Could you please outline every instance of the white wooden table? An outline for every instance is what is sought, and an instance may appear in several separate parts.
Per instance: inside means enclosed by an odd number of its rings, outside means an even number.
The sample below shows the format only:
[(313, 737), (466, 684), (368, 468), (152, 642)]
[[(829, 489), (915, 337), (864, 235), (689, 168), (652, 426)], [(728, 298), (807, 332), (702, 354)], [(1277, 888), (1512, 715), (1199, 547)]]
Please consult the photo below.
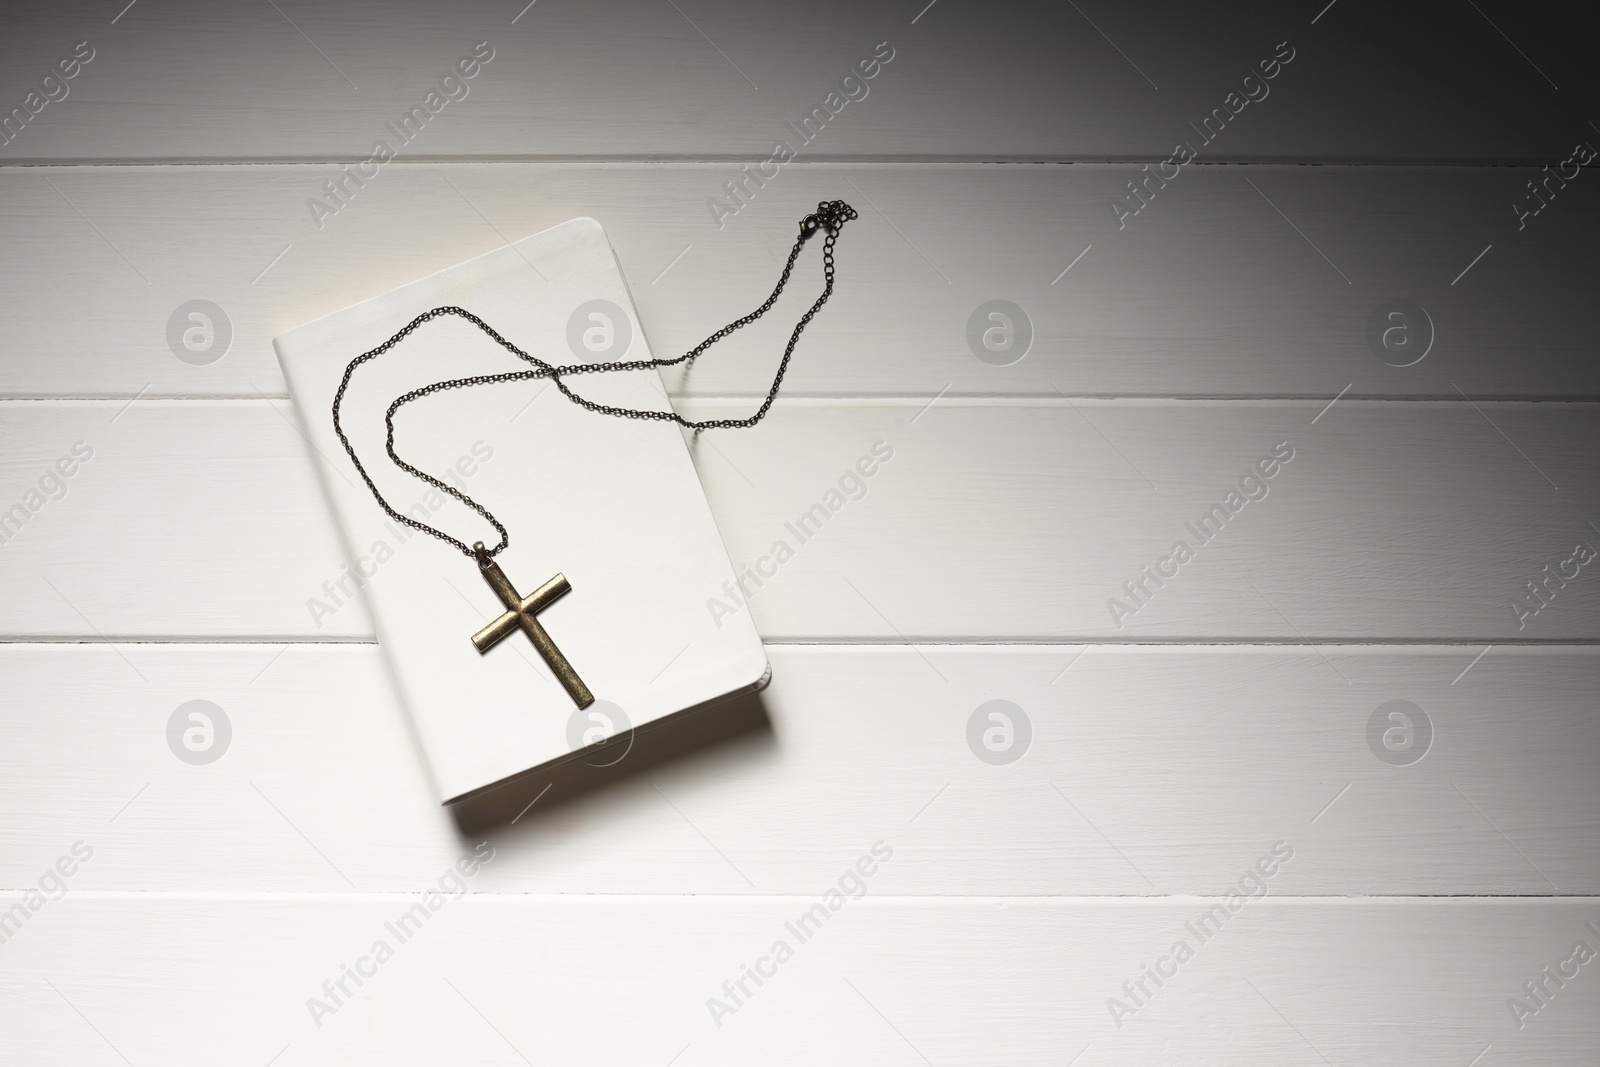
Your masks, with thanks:
[[(12, 12), (0, 40), (0, 169), (0, 679), (0, 1062), (22, 1064), (1066, 1064), (1591, 1065), (1599, 1039), (1600, 821), (1600, 565), (1574, 546), (1600, 546), (1594, 246), (1600, 191), (1574, 146), (1600, 144), (1587, 17), (1502, 4), (1237, 6), (736, 4), (716, 1), (215, 4), (120, 0)], [(343, 559), (269, 341), (286, 328), (581, 213), (605, 223), (656, 351), (679, 352), (759, 301), (806, 209), (836, 197), (862, 212), (840, 243), (838, 294), (802, 341), (784, 398), (758, 431), (705, 436), (694, 453), (734, 563), (750, 568), (875, 445), (893, 456), (748, 600), (776, 669), (769, 692), (624, 759), (456, 817), (436, 805), (359, 603), (308, 611)], [(801, 294), (670, 387), (685, 412), (744, 411), (762, 392)], [(419, 105), (421, 132), (360, 183), (343, 177)], [(1013, 347), (983, 348), (991, 301), (1005, 301)]]

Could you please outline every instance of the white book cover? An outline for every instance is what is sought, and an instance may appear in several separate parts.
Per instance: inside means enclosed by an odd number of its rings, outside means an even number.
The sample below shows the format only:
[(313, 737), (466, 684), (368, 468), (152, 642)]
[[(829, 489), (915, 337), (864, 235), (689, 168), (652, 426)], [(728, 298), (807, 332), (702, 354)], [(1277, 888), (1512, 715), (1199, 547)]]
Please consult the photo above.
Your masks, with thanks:
[[(494, 559), (522, 597), (562, 573), (571, 590), (540, 611), (537, 619), (597, 700), (580, 710), (522, 631), (515, 629), (482, 654), (471, 637), (506, 611), (473, 559), (453, 546), (392, 520), (374, 499), (335, 433), (331, 405), (348, 364), (430, 309), (451, 304), (470, 311), (523, 351), (554, 365), (652, 358), (604, 229), (594, 219), (579, 218), (286, 332), (273, 342), (343, 536), (350, 590), (359, 587), (442, 801), (448, 804), (590, 750), (593, 745), (762, 687), (771, 672), (749, 613), (715, 619), (706, 605), (734, 575), (680, 429), (672, 422), (623, 418), (589, 411), (568, 400), (548, 378), (440, 390), (401, 408), (394, 417), (398, 455), (478, 501), (509, 530), (509, 546)], [(393, 508), (469, 544), (495, 545), (499, 535), (481, 515), (395, 466), (385, 451), (385, 412), (397, 396), (448, 379), (529, 369), (525, 363), (460, 316), (434, 318), (354, 373), (342, 404), (341, 423), (364, 466)], [(605, 403), (637, 409), (670, 410), (658, 371), (569, 376), (574, 392)]]

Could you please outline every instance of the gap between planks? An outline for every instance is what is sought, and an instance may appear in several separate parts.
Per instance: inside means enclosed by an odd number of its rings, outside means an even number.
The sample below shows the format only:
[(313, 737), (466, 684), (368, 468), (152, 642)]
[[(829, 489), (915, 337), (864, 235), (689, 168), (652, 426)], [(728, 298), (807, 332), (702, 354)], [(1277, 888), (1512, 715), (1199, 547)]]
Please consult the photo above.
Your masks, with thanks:
[[(592, 166), (684, 167), (751, 163), (750, 153), (652, 156), (563, 154), (495, 155), (409, 155), (392, 159), (386, 167), (571, 165)], [(222, 167), (283, 168), (342, 165), (361, 161), (365, 157), (359, 153), (345, 156), (267, 157), (228, 156), (212, 157), (58, 157), (0, 162), (0, 170), (38, 168), (52, 169), (111, 168)], [(1165, 150), (1146, 156), (1080, 158), (1019, 156), (1014, 157), (934, 155), (833, 156), (818, 154), (790, 160), (785, 166), (874, 166), (897, 165), (1129, 167), (1165, 162), (1171, 154)], [(1239, 160), (1196, 160), (1183, 166), (1200, 168), (1295, 167), (1326, 167), (1384, 169), (1445, 168), (1468, 169), (1503, 168), (1539, 169), (1547, 164), (1527, 158), (1463, 159), (1394, 156), (1389, 158), (1283, 158)], [(1577, 164), (1583, 170), (1600, 169), (1600, 163)]]
[[(1096, 407), (1245, 403), (1321, 404), (1329, 399), (1324, 393), (1230, 394), (1091, 393), (1046, 395), (1037, 393), (965, 392), (947, 389), (935, 394), (885, 394), (855, 393), (847, 396), (798, 390), (777, 399), (773, 406), (816, 407), (875, 406), (886, 407), (927, 405), (930, 400), (948, 400), (971, 406), (1004, 406), (1055, 407), (1083, 404)], [(90, 394), (0, 394), (0, 403), (106, 403), (118, 401), (251, 402), (292, 400), (288, 393), (214, 394), (166, 394), (143, 391)], [(1478, 394), (1467, 398), (1460, 393), (1395, 395), (1345, 392), (1335, 399), (1348, 404), (1469, 404), (1476, 403), (1573, 404), (1600, 404), (1600, 394), (1532, 396), (1525, 394)], [(746, 403), (765, 399), (766, 393), (684, 394), (668, 390), (670, 397), (694, 403)]]
[[(176, 890), (69, 890), (67, 896), (74, 901), (103, 903), (209, 901), (232, 903), (357, 903), (413, 900), (433, 887), (425, 886), (414, 891)], [(1231, 894), (1181, 894), (1005, 895), (944, 893), (916, 895), (875, 893), (869, 897), (881, 906), (913, 907), (952, 901), (978, 906), (1067, 906), (1140, 907), (1154, 903), (1190, 906), (1222, 901)], [(1274, 907), (1381, 906), (1397, 903), (1431, 903), (1439, 906), (1479, 904), (1489, 906), (1546, 900), (1600, 905), (1600, 896), (1578, 893), (1523, 893), (1516, 893), (1267, 895), (1253, 901), (1253, 905)], [(496, 905), (570, 903), (703, 903), (720, 907), (732, 902), (778, 903), (785, 902), (805, 903), (815, 901), (815, 895), (797, 894), (699, 893), (565, 893), (494, 891), (470, 891), (461, 899)], [(33, 891), (34, 887), (0, 889), (0, 902)]]
[[(908, 640), (886, 636), (850, 638), (789, 638), (762, 642), (764, 648), (775, 650), (883, 649), (929, 647), (983, 650), (1007, 649), (1032, 650), (1069, 648), (1159, 651), (1244, 651), (1316, 647), (1358, 651), (1416, 648), (1473, 650), (1485, 645), (1523, 650), (1600, 648), (1600, 638), (1515, 638), (1427, 637), (1301, 638), (1243, 637), (1236, 638), (1148, 637), (1122, 639), (1107, 637), (954, 637)], [(0, 647), (80, 645), (87, 646), (110, 645), (265, 647), (298, 646), (343, 646), (378, 647), (377, 637), (347, 635), (287, 638), (257, 635), (196, 636), (192, 635), (137, 636), (25, 635), (0, 634)]]

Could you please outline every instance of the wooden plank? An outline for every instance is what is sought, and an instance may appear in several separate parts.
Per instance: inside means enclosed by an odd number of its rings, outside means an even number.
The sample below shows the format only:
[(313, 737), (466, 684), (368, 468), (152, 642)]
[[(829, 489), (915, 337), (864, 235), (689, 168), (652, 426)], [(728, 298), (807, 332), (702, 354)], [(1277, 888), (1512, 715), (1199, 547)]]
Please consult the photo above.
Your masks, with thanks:
[[(1448, 640), (1472, 643), (1593, 639), (1600, 631), (1600, 586), (1572, 553), (1600, 539), (1582, 503), (1600, 494), (1591, 445), (1597, 411), (1591, 404), (1324, 402), (1025, 402), (943, 400), (781, 403), (757, 431), (703, 436), (693, 454), (747, 597), (708, 588), (707, 612), (751, 611), (767, 640)], [(0, 416), (7, 504), (39, 505), (1, 551), (13, 576), (0, 591), (0, 632), (16, 637), (371, 639), (361, 606), (336, 592), (344, 563), (315, 472), (287, 401), (8, 402)], [(496, 434), (468, 405), (450, 404), (429, 415), (460, 422), (461, 451)], [(478, 492), (515, 491), (527, 474), (485, 462)], [(725, 417), (749, 410), (748, 400), (684, 402), (692, 417)], [(50, 473), (78, 442), (95, 453), (66, 480)], [(449, 569), (461, 560), (417, 537)], [(1169, 572), (1158, 587), (1146, 566)], [(455, 454), (424, 460), (448, 467)], [(1274, 477), (1251, 475), (1264, 462)]]
[[(1569, 974), (1545, 1005), (1525, 985), (1600, 943), (1600, 792), (1591, 769), (1600, 599), (1573, 543), (1600, 544), (1592, 444), (1600, 380), (1581, 313), (1598, 278), (1584, 241), (1600, 219), (1577, 174), (1533, 217), (1524, 186), (1593, 137), (1584, 116), (1555, 105), (1598, 89), (1583, 15), (1551, 12), (1535, 27), (1496, 7), (1123, 10), (911, 3), (902, 9), (675, 3), (217, 8), (119, 3), (116, 11), (37, 11), (0, 41), (0, 116), (17, 103), (41, 112), (0, 137), (0, 265), (8, 295), (0, 405), (0, 839), (0, 1029), (25, 1063), (795, 1062), (1016, 1063), (1591, 1063), (1600, 1031), (1600, 986)], [(581, 213), (606, 222), (656, 348), (678, 352), (758, 302), (798, 215), (823, 195), (863, 209), (841, 252), (841, 292), (803, 344), (790, 395), (760, 432), (699, 438), (694, 454), (746, 589), (707, 592), (707, 611), (750, 611), (775, 644), (771, 690), (636, 742), (608, 769), (581, 763), (460, 812), (437, 808), (358, 601), (333, 591), (343, 558), (268, 343), (281, 329)], [(691, 416), (747, 411), (814, 276), (802, 271), (796, 292), (732, 351), (668, 383)], [(479, 39), (495, 55), (412, 143), (318, 225), (309, 198), (374, 144)], [(1296, 57), (1147, 207), (1113, 206), (1142, 161), (1158, 162), (1283, 38)], [(881, 40), (895, 58), (746, 204), (725, 190)], [(1023, 308), (1034, 341), (1022, 361), (996, 367), (972, 348), (970, 324), (997, 298)], [(1412, 367), (1372, 347), (1371, 323), (1397, 299), (1425, 308), (1433, 347)], [(233, 337), (218, 361), (179, 352), (183, 304), (220, 304)], [(23, 97), (77, 40), (94, 43), (66, 98), (37, 106)], [(399, 949), (351, 998), (324, 989), (381, 938)], [(725, 989), (782, 937), (799, 953), (753, 995)], [(1180, 938), (1198, 949), (1164, 985), (1129, 992)], [(1497, 164), (1468, 167), (1216, 167), (1230, 162)], [(1229, 489), (1266, 494), (1217, 513), (1215, 538), (1191, 529)], [(1181, 536), (1197, 547), (1164, 582), (1147, 576)], [(1266, 453), (1293, 447), (1269, 482), (1240, 481)], [(803, 943), (790, 924), (817, 901), (828, 927)], [(221, 759), (190, 733), (227, 723)], [(404, 939), (389, 925), (408, 912), (435, 928)], [(507, 459), (477, 485), (526, 481)], [(497, 429), (460, 419), (463, 448)], [(984, 166), (988, 160), (1077, 161), (1075, 166)]]
[[(281, 899), (112, 898), (75, 893), (47, 906), (7, 946), (0, 1015), (16, 1057), (28, 1063), (266, 1062), (276, 1054), (293, 1064), (583, 1063), (802, 1064), (857, 1061), (892, 1064), (988, 1062), (1002, 1042), (1007, 1064), (1059, 1064), (1079, 1054), (1113, 1066), (1224, 1060), (1244, 1064), (1468, 1062), (1489, 1048), (1496, 1064), (1587, 1065), (1600, 1032), (1600, 987), (1583, 965), (1519, 1031), (1505, 1003), (1582, 941), (1593, 951), (1597, 901), (1307, 901), (1272, 897), (1245, 904), (1203, 943), (1187, 929), (1218, 902), (909, 901), (882, 896), (868, 879), (865, 899), (849, 900), (803, 943), (786, 927), (818, 900), (684, 899), (445, 897), (403, 942), (389, 929), (419, 898), (409, 896)], [(1117, 1027), (1107, 1003), (1154, 963), (1170, 973)], [(760, 966), (770, 976), (715, 1023), (707, 1001), (733, 1002), (721, 985), (742, 978), (741, 966)], [(345, 965), (367, 971), (361, 986), (323, 992)], [(1180, 940), (1192, 946), (1181, 966), (1169, 953)], [(332, 1007), (312, 1021), (311, 997)], [(779, 940), (792, 949), (781, 964), (772, 953)], [(392, 950), (380, 964), (372, 951), (381, 940)]]
[[(189, 0), (116, 11), (53, 7), (17, 26), (0, 55), (0, 100), (10, 110), (84, 40), (93, 56), (68, 83), (43, 86), (64, 100), (42, 104), (0, 154), (20, 160), (367, 158), (377, 138), (415, 157), (587, 156), (768, 159), (778, 138), (817, 156), (1024, 159), (1163, 158), (1217, 109), (1225, 115), (1210, 154), (1220, 160), (1545, 162), (1583, 129), (1583, 112), (1559, 106), (1596, 88), (1582, 43), (1593, 33), (1589, 13), (1572, 10), (1530, 24), (1505, 7), (1389, 10), (1360, 5), (1188, 7), (1040, 6), (1015, 1), (973, 8), (916, 1), (892, 5), (793, 4), (778, 8), (705, 0), (687, 4), (525, 5), (477, 0), (434, 8), (350, 2), (332, 10), (296, 3), (224, 9)], [(877, 54), (894, 56), (869, 82), (841, 86), (859, 101), (828, 100), (855, 66)], [(443, 83), (478, 41), (493, 58), (469, 80)], [(837, 111), (808, 145), (787, 128), (819, 108)], [(409, 144), (388, 129), (417, 105), (434, 111)], [(1247, 83), (1265, 61), (1275, 78)]]
[[(775, 280), (799, 218), (821, 198), (846, 198), (863, 212), (841, 239), (837, 295), (804, 336), (786, 383), (788, 395), (1296, 396), (1519, 397), (1600, 398), (1585, 305), (1600, 276), (1584, 242), (1600, 225), (1600, 200), (1551, 178), (1549, 206), (1520, 222), (1514, 206), (1538, 171), (1497, 168), (1186, 167), (1134, 217), (1119, 219), (1111, 208), (1141, 171), (1126, 166), (814, 165), (794, 166), (720, 227), (705, 205), (727, 178), (728, 164), (393, 166), (353, 195), (319, 230), (307, 206), (334, 172), (329, 166), (24, 169), (1, 171), (0, 254), (12, 313), (0, 327), (9, 372), (0, 387), (9, 396), (287, 395), (269, 341), (286, 329), (582, 213), (605, 223), (657, 354), (678, 354), (760, 303)], [(793, 289), (762, 322), (744, 329), (670, 384), (679, 395), (763, 395), (797, 314), (821, 287), (815, 249), (802, 258)], [(992, 326), (979, 308), (997, 298), (1020, 307), (1033, 341), (1021, 360), (1001, 367), (979, 358), (968, 325)], [(1414, 323), (1420, 363), (1370, 344), (1368, 321), (1392, 300), (1416, 301), (1428, 318)], [(232, 331), (228, 346), (191, 356), (180, 342), (191, 300), (216, 303)], [(563, 338), (521, 339), (557, 359), (571, 359)]]
[[(1600, 659), (1596, 650), (1435, 647), (1222, 648), (773, 646), (774, 682), (762, 698), (691, 720), (454, 814), (437, 805), (374, 646), (238, 645), (0, 646), (3, 669), (0, 886), (27, 886), (66, 844), (82, 836), (96, 852), (71, 883), (76, 890), (150, 892), (399, 892), (418, 888), (451, 863), (465, 840), (490, 839), (498, 858), (475, 885), (494, 892), (796, 895), (828, 881), (875, 838), (890, 839), (897, 853), (874, 887), (899, 895), (1173, 895), (1222, 893), (1261, 847), (1284, 838), (1297, 852), (1273, 882), (1274, 893), (1311, 894), (1594, 894), (1600, 882), (1600, 795), (1591, 763), (1600, 727), (1591, 707)], [(204, 700), (209, 723), (179, 710)], [(168, 738), (171, 721), (201, 734)]]

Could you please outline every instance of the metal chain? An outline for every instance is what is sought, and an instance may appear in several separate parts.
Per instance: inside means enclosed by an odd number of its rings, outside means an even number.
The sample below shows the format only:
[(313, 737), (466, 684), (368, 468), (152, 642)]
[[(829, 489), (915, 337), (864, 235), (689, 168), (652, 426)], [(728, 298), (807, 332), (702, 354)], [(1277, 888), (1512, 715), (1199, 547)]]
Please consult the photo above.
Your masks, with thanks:
[[(461, 491), (407, 462), (395, 450), (394, 416), (402, 406), (441, 390), (549, 377), (567, 398), (593, 412), (630, 418), (669, 421), (693, 430), (748, 427), (760, 422), (774, 403), (801, 332), (832, 295), (835, 274), (834, 247), (844, 222), (858, 218), (857, 212), (843, 201), (819, 202), (817, 210), (801, 219), (798, 237), (772, 293), (756, 310), (724, 326), (689, 351), (675, 358), (554, 366), (522, 350), (475, 315), (457, 306), (438, 307), (419, 315), (381, 345), (351, 360), (332, 402), (333, 425), (343, 447), (376, 500), (393, 520), (438, 538), (474, 559), (491, 558), (505, 549), (509, 541), (508, 531), (486, 508)], [(535, 369), (450, 379), (414, 389), (395, 399), (386, 410), (386, 452), (399, 468), (474, 509), (497, 530), (499, 543), (479, 553), (460, 540), (399, 512), (384, 498), (354, 450), (340, 422), (341, 404), (356, 368), (386, 352), (427, 321), (446, 315), (462, 317)], [(724, 337), (766, 314), (784, 290), (805, 241), (818, 230), (826, 230), (823, 252), (825, 284), (822, 293), (796, 323), (766, 397), (753, 415), (737, 419), (687, 420), (674, 411), (638, 410), (605, 405), (575, 393), (564, 380), (565, 376), (668, 367), (691, 361)]]

